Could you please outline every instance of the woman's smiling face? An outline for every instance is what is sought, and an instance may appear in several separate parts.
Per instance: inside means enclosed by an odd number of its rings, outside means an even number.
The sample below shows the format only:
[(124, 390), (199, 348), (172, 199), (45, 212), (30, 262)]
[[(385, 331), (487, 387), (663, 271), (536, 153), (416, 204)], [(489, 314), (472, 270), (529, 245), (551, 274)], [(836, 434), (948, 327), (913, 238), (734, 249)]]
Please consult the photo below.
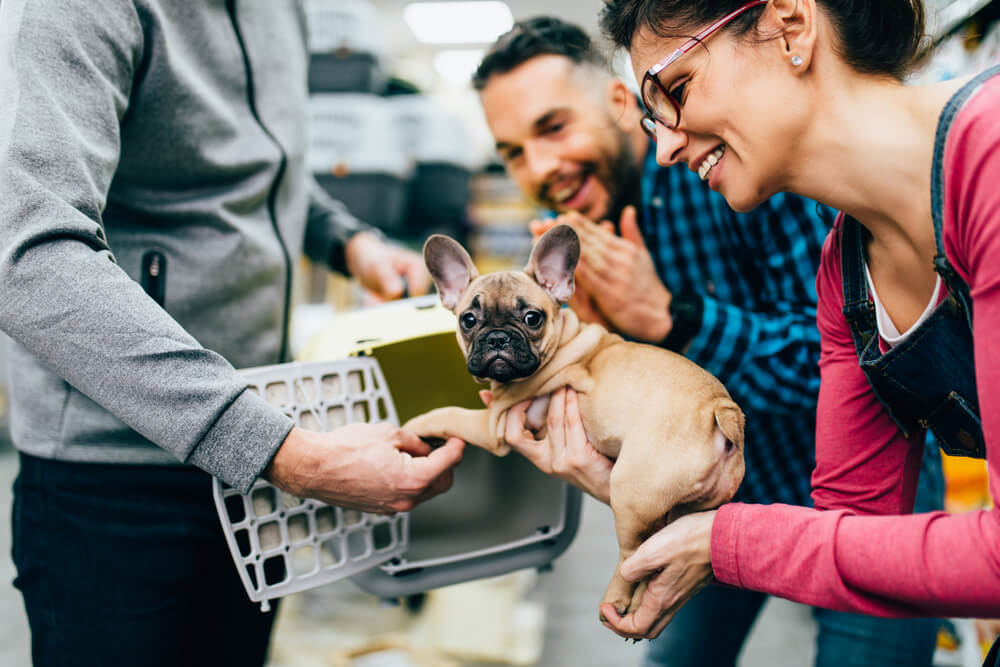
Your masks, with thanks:
[[(806, 102), (798, 73), (790, 63), (784, 38), (761, 39), (753, 34), (735, 37), (729, 30), (722, 30), (673, 62), (657, 75), (661, 86), (681, 107), (679, 126), (674, 130), (656, 123), (657, 161), (664, 166), (683, 163), (702, 177), (712, 189), (720, 192), (734, 209), (746, 212), (782, 189), (787, 182), (794, 157), (793, 148), (804, 127)], [(631, 44), (630, 53), (636, 79), (641, 82), (649, 68), (662, 61), (687, 41), (687, 37), (663, 38), (645, 26), (640, 28)], [(765, 26), (768, 14), (764, 11), (760, 34), (781, 34)]]

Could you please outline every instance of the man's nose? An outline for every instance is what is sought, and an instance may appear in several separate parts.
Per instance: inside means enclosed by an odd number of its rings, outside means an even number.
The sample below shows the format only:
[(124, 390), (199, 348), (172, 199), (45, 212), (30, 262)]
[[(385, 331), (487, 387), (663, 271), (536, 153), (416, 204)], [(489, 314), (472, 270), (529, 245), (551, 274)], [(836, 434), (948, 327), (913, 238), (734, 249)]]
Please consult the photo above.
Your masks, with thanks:
[(675, 129), (671, 129), (660, 123), (656, 123), (656, 160), (659, 165), (664, 166), (671, 166), (680, 162), (680, 154), (682, 150), (687, 144), (687, 136), (685, 132)]
[(524, 151), (527, 168), (533, 183), (539, 185), (543, 183), (558, 169), (559, 163), (558, 155), (533, 141), (527, 141), (524, 146)]

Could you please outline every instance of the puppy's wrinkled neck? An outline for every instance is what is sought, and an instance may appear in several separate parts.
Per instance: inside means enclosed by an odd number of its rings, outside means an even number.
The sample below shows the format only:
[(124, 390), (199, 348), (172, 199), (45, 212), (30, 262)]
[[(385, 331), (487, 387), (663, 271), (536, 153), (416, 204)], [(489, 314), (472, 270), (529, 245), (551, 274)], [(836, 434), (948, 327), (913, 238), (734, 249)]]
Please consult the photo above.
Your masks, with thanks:
[(535, 373), (536, 376), (544, 374), (547, 368), (561, 369), (571, 364), (576, 363), (593, 353), (602, 339), (606, 336), (614, 336), (603, 327), (596, 324), (582, 322), (574, 311), (569, 308), (563, 308), (556, 312), (560, 318), (561, 329), (555, 354), (548, 358)]

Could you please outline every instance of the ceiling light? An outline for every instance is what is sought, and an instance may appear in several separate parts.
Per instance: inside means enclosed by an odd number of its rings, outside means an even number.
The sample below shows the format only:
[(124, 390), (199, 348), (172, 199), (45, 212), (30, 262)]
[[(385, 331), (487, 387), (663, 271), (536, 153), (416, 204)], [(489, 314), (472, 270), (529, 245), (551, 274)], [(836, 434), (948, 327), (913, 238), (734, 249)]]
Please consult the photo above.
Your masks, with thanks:
[(433, 62), (435, 69), (443, 81), (450, 85), (466, 87), (471, 86), (471, 78), (485, 54), (483, 50), (443, 50), (435, 54)]
[(484, 1), (472, 1), (444, 2), (415, 2), (406, 6), (403, 13), (404, 19), (420, 42), (432, 44), (481, 43), (490, 43), (513, 26), (513, 19), (510, 9), (504, 2), (492, 0)]

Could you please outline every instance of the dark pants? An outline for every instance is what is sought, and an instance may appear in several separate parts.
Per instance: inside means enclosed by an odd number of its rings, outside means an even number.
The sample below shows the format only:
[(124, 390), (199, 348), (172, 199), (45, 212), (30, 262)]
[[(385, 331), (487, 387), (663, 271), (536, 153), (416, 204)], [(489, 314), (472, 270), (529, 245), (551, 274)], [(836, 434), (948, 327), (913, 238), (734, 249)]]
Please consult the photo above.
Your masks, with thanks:
[(104, 667), (252, 666), (265, 664), (274, 612), (261, 613), (259, 605), (250, 601), (239, 580), (214, 509), (209, 475), (193, 468), (67, 463), (20, 455), (20, 472), (14, 484), (13, 529), (13, 557), (18, 574), (14, 585), (22, 591), (32, 635), (32, 654), (35, 667), (99, 666)]

